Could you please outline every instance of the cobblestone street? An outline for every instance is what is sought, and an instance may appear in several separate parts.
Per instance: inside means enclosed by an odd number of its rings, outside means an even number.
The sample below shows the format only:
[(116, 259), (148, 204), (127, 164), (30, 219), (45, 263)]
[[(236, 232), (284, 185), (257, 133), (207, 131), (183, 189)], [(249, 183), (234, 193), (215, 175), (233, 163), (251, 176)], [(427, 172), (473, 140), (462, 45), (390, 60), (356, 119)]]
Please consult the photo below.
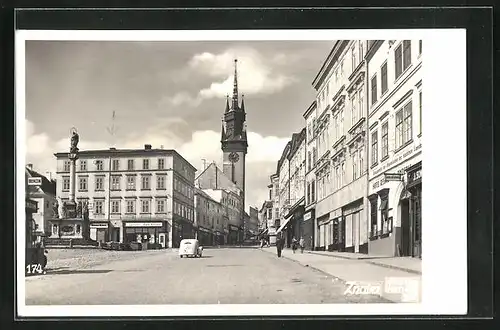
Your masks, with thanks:
[(345, 284), (334, 277), (284, 258), (279, 259), (275, 255), (250, 248), (205, 249), (203, 258), (179, 258), (175, 250), (166, 250), (138, 252), (86, 250), (49, 252), (53, 259), (49, 261), (47, 274), (26, 278), (26, 305), (107, 304), (233, 304), (237, 303), (252, 304), (260, 304), (279, 303), (283, 304), (318, 303), (374, 303), (387, 301), (375, 295), (344, 296)]

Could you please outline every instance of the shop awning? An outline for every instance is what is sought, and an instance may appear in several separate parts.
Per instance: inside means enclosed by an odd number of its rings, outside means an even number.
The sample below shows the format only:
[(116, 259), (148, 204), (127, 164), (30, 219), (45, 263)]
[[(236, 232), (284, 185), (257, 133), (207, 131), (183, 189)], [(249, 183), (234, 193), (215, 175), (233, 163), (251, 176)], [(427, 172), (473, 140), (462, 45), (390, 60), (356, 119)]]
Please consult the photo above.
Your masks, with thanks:
[(279, 228), (276, 232), (276, 234), (280, 233), (289, 223), (291, 219), (292, 218), (288, 218)]

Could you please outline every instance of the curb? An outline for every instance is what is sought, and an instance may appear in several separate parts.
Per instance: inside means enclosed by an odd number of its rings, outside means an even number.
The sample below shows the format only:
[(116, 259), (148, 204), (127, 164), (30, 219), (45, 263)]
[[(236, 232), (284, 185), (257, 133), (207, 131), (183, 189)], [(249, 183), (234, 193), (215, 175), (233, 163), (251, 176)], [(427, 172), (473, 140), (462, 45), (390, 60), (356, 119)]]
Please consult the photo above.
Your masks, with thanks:
[(384, 264), (371, 261), (367, 261), (368, 263), (381, 267), (391, 269), (402, 271), (409, 273), (418, 275), (422, 275), (422, 272), (420, 271), (406, 268), (397, 266)]
[(350, 260), (358, 260), (365, 261), (370, 264), (385, 268), (397, 270), (407, 272), (413, 274), (422, 275), (422, 272), (420, 271), (408, 268), (401, 267), (399, 266), (389, 265), (369, 260), (376, 259), (381, 259), (392, 258), (390, 257), (358, 257), (360, 258), (337, 255), (330, 255), (317, 253), (309, 251), (307, 251), (307, 253), (315, 255), (345, 259)]

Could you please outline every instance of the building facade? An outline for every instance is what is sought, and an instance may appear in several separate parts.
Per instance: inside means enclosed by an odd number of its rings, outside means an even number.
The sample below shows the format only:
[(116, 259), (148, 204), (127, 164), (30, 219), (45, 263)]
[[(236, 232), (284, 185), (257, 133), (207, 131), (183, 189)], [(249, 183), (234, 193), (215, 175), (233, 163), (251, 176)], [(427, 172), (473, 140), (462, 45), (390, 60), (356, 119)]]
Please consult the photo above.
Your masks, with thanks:
[(306, 172), (305, 162), (306, 142), (305, 144), (306, 129), (304, 128), (298, 133), (292, 135), (289, 153), (288, 153), (287, 157), (289, 164), (288, 168), (289, 172), (289, 189), (290, 207), (287, 213), (284, 217), (287, 235), (287, 241), (291, 242), (294, 237), (298, 240), (304, 233), (304, 225), (303, 227), (305, 208), (305, 170)]
[(317, 103), (315, 99), (303, 115), (306, 123), (305, 148), (306, 155), (305, 160), (305, 210), (303, 228), (303, 234), (307, 249), (314, 249), (318, 246), (317, 239), (316, 228), (317, 228), (315, 212), (316, 204), (316, 182), (315, 167), (317, 159), (316, 122), (316, 113)]
[(248, 231), (250, 235), (250, 237), (253, 237), (258, 234), (259, 228), (259, 211), (258, 209), (254, 207), (250, 207), (249, 210), (249, 216)]
[[(195, 234), (193, 226), (194, 218), (194, 177), (196, 169), (174, 150), (154, 149), (149, 145), (145, 145), (144, 149), (128, 149), (90, 150), (80, 151), (76, 171), (76, 201), (89, 202), (90, 234), (91, 239), (102, 242), (113, 241), (126, 243), (133, 241), (147, 241), (166, 247), (178, 247), (182, 238), (194, 238)], [(57, 163), (57, 195), (61, 202), (69, 200), (69, 168), (68, 153), (56, 153)]]
[(27, 198), (36, 202), (37, 206), (36, 212), (31, 213), (34, 221), (33, 226), (34, 234), (40, 242), (42, 237), (51, 235), (51, 228), (48, 220), (53, 218), (58, 211), (55, 207), (56, 201), (56, 182), (42, 175), (33, 169), (33, 164), (27, 164), (25, 171), (25, 175), (27, 183), (27, 191), (26, 189)]
[(280, 215), (279, 202), (280, 198), (279, 181), (279, 176), (276, 172), (270, 176), (270, 185), (268, 185), (272, 210), (270, 216), (267, 221), (269, 238), (269, 244), (276, 244), (276, 232), (280, 226)]
[(213, 240), (216, 235), (216, 231), (222, 232), (224, 217), (224, 210), (221, 204), (213, 199), (209, 195), (199, 188), (195, 187), (195, 194), (194, 198), (195, 210), (195, 215), (194, 222), (196, 233), (196, 237), (202, 246), (211, 246), (218, 240)]
[(367, 182), (366, 147), (367, 117), (365, 91), (365, 80), (366, 64), (364, 57), (368, 41), (358, 40), (341, 40), (336, 42), (333, 48), (312, 84), (317, 91), (316, 124), (315, 134), (318, 153), (315, 169), (317, 197), (316, 204), (317, 233), (316, 248), (321, 250), (359, 252), (368, 253), (368, 227), (366, 219), (367, 195)]
[(369, 146), (370, 162), (368, 195), (370, 203), (369, 223), (370, 233), (369, 250), (370, 254), (396, 256), (410, 256), (421, 257), (422, 246), (421, 215), (422, 177), (422, 76), (421, 72), (422, 60), (422, 40), (385, 40), (372, 43), (367, 54), (367, 73), (370, 87), (369, 120)]

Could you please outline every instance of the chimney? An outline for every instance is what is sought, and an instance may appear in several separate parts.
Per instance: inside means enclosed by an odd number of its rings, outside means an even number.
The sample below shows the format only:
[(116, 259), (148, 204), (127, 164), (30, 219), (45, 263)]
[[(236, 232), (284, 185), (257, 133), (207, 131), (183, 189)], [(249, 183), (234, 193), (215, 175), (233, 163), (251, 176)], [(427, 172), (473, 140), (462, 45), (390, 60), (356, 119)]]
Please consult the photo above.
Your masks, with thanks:
[(145, 144), (144, 146), (145, 150), (151, 150), (152, 148), (151, 144)]
[(33, 164), (31, 163), (27, 164), (26, 166), (29, 170), (33, 170)]

